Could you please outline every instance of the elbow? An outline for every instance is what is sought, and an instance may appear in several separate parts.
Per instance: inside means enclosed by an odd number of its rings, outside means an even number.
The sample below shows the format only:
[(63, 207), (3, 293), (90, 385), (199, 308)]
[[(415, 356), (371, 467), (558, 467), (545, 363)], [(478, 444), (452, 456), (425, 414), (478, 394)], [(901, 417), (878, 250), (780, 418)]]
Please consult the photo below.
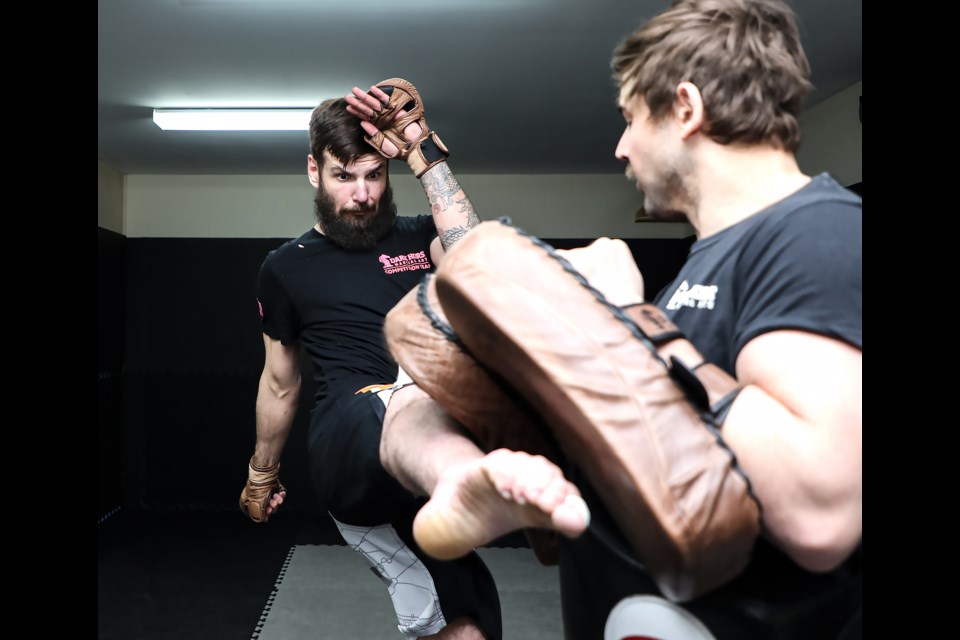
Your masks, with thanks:
[(273, 376), (267, 376), (266, 383), (267, 388), (272, 396), (277, 400), (286, 402), (292, 404), (296, 404), (299, 399), (299, 395), (301, 384), (301, 380), (299, 376), (286, 380), (281, 380)]
[(831, 514), (824, 517), (810, 518), (803, 525), (797, 526), (787, 542), (781, 546), (792, 560), (805, 570), (818, 573), (829, 572), (839, 567), (856, 549), (862, 538), (862, 513), (858, 508), (844, 514)]

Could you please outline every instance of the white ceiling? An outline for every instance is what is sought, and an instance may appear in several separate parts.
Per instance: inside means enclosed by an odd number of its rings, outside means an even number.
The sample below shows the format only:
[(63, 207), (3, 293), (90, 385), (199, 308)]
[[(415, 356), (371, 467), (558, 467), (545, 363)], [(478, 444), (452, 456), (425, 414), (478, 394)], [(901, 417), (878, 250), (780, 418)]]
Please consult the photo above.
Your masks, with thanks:
[[(401, 76), (416, 84), (424, 99), (428, 121), (452, 150), (451, 164), (459, 173), (614, 173), (623, 170), (612, 154), (623, 124), (616, 108), (609, 63), (613, 47), (642, 21), (668, 5), (667, 0), (377, 0), (352, 2), (323, 0), (98, 0), (98, 159), (130, 174), (296, 174), (305, 170), (306, 133), (163, 132), (152, 123), (153, 107), (313, 106), (323, 99), (345, 94), (354, 85), (364, 87), (389, 77)], [(792, 0), (814, 74), (809, 107), (862, 80), (862, 0)]]

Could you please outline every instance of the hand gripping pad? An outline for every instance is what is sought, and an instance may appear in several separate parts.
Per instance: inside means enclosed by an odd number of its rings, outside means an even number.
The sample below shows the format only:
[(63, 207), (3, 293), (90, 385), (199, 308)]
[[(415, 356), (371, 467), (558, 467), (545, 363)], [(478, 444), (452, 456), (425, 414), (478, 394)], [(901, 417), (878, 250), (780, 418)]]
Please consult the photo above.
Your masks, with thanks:
[(272, 466), (263, 468), (255, 466), (251, 458), (249, 466), (247, 483), (242, 491), (239, 502), (241, 510), (255, 522), (266, 522), (268, 518), (267, 511), (271, 497), (275, 493), (286, 491), (285, 487), (279, 482), (279, 462)]
[(760, 509), (747, 480), (718, 432), (714, 409), (736, 392), (736, 381), (714, 365), (703, 364), (698, 352), (653, 305), (615, 306), (552, 247), (502, 222), (483, 222), (449, 250), (437, 272), (437, 294), (449, 322), (476, 359), (500, 375), (536, 409), (553, 432), (565, 454), (583, 469), (642, 563), (666, 596), (678, 601), (689, 600), (736, 577), (746, 565), (760, 526)]
[[(389, 95), (390, 99), (370, 121), (380, 130), (373, 136), (364, 136), (366, 141), (385, 157), (406, 160), (418, 179), (430, 168), (448, 158), (449, 152), (437, 134), (429, 129), (425, 117), (423, 103), (417, 90), (411, 83), (400, 78), (391, 78), (375, 85)], [(418, 123), (421, 129), (420, 137), (413, 141), (408, 141), (403, 132), (411, 123)], [(393, 143), (399, 151), (396, 155), (389, 155), (382, 149), (385, 138)], [(395, 118), (400, 109), (407, 112), (399, 118)]]

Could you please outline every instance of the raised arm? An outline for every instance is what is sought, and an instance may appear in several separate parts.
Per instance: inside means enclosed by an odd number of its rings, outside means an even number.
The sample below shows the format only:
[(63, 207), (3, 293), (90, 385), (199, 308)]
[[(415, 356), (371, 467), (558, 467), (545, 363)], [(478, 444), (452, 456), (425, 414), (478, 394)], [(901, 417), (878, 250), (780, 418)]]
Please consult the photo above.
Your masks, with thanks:
[(449, 152), (437, 134), (429, 128), (425, 119), (423, 103), (415, 87), (403, 79), (392, 78), (370, 88), (369, 93), (354, 86), (351, 95), (346, 96), (348, 111), (360, 119), (369, 144), (385, 157), (406, 160), (421, 183), (427, 196), (438, 232), (438, 237), (431, 245), (431, 258), (436, 265), (448, 249), (480, 221), (470, 201), (446, 162)]
[(438, 263), (446, 251), (480, 221), (469, 199), (446, 162), (435, 165), (421, 177), (421, 182), (430, 204), (432, 213), (438, 232), (438, 237), (431, 245), (431, 254), (434, 264)]
[(856, 547), (862, 536), (862, 351), (837, 340), (807, 332), (783, 330), (762, 334), (745, 345), (736, 362), (737, 378), (744, 387), (732, 407), (723, 427), (724, 436), (750, 478), (764, 510), (763, 520), (766, 536), (801, 566), (812, 571), (828, 571), (840, 564)]

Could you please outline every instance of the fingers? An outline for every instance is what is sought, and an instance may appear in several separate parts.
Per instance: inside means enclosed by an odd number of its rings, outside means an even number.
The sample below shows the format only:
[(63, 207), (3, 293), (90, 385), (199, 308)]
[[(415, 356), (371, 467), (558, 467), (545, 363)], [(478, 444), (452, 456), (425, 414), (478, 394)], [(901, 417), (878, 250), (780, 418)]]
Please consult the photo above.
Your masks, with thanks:
[[(348, 104), (347, 109), (348, 113), (357, 117), (364, 123), (376, 119), (385, 106), (390, 103), (390, 96), (375, 86), (371, 86), (369, 93), (362, 90), (357, 87), (353, 87), (350, 94), (345, 95), (345, 99)], [(410, 123), (403, 132), (404, 137), (410, 141), (418, 140), (422, 132), (422, 127), (416, 123)], [(400, 108), (389, 120), (391, 123), (405, 116), (408, 112)], [(376, 131), (365, 126), (364, 129), (368, 135), (373, 135)]]
[(609, 302), (617, 306), (623, 307), (644, 302), (644, 286), (642, 276), (627, 245), (623, 241), (606, 238), (600, 238), (588, 247), (558, 251), (578, 271), (589, 281), (590, 285), (602, 292)]
[[(355, 86), (344, 98), (347, 102), (347, 112), (365, 121), (372, 120), (378, 116), (385, 106), (390, 105), (390, 96), (376, 87), (370, 87), (369, 93)], [(400, 108), (390, 121), (391, 122), (406, 115), (406, 111)]]
[(376, 86), (371, 86), (370, 93), (383, 104), (389, 103), (390, 96)]
[(348, 103), (347, 112), (361, 119), (361, 121), (366, 121), (366, 119), (370, 117)]
[(362, 128), (370, 139), (370, 143), (373, 147), (378, 149), (383, 156), (391, 159), (397, 157), (400, 150), (390, 139), (383, 135), (377, 127), (367, 120), (361, 120), (360, 123)]
[(371, 94), (362, 90), (357, 87), (353, 87), (351, 91), (353, 97), (360, 103), (372, 111), (378, 111), (382, 109), (383, 105), (389, 102), (388, 98), (385, 100), (380, 97)]
[[(423, 131), (421, 126), (416, 122), (412, 122), (403, 129), (403, 135), (407, 141), (412, 142), (419, 139)], [(404, 110), (399, 110), (395, 119), (401, 118), (408, 113)]]
[(284, 499), (286, 495), (285, 491), (273, 494), (267, 508), (267, 515), (268, 517), (278, 510), (279, 506), (282, 504)]
[(345, 98), (348, 103), (347, 112), (358, 118), (363, 122), (366, 122), (373, 118), (375, 113), (373, 109), (367, 106), (362, 102), (350, 96), (346, 96)]
[(367, 135), (371, 137), (375, 136), (378, 131), (377, 127), (367, 120), (362, 119), (360, 123), (363, 129)]
[(370, 94), (356, 87), (352, 87), (352, 93), (345, 96), (348, 106), (347, 111), (352, 114), (362, 119), (371, 119), (377, 115), (389, 101), (389, 97), (383, 92), (375, 87), (371, 87)]

